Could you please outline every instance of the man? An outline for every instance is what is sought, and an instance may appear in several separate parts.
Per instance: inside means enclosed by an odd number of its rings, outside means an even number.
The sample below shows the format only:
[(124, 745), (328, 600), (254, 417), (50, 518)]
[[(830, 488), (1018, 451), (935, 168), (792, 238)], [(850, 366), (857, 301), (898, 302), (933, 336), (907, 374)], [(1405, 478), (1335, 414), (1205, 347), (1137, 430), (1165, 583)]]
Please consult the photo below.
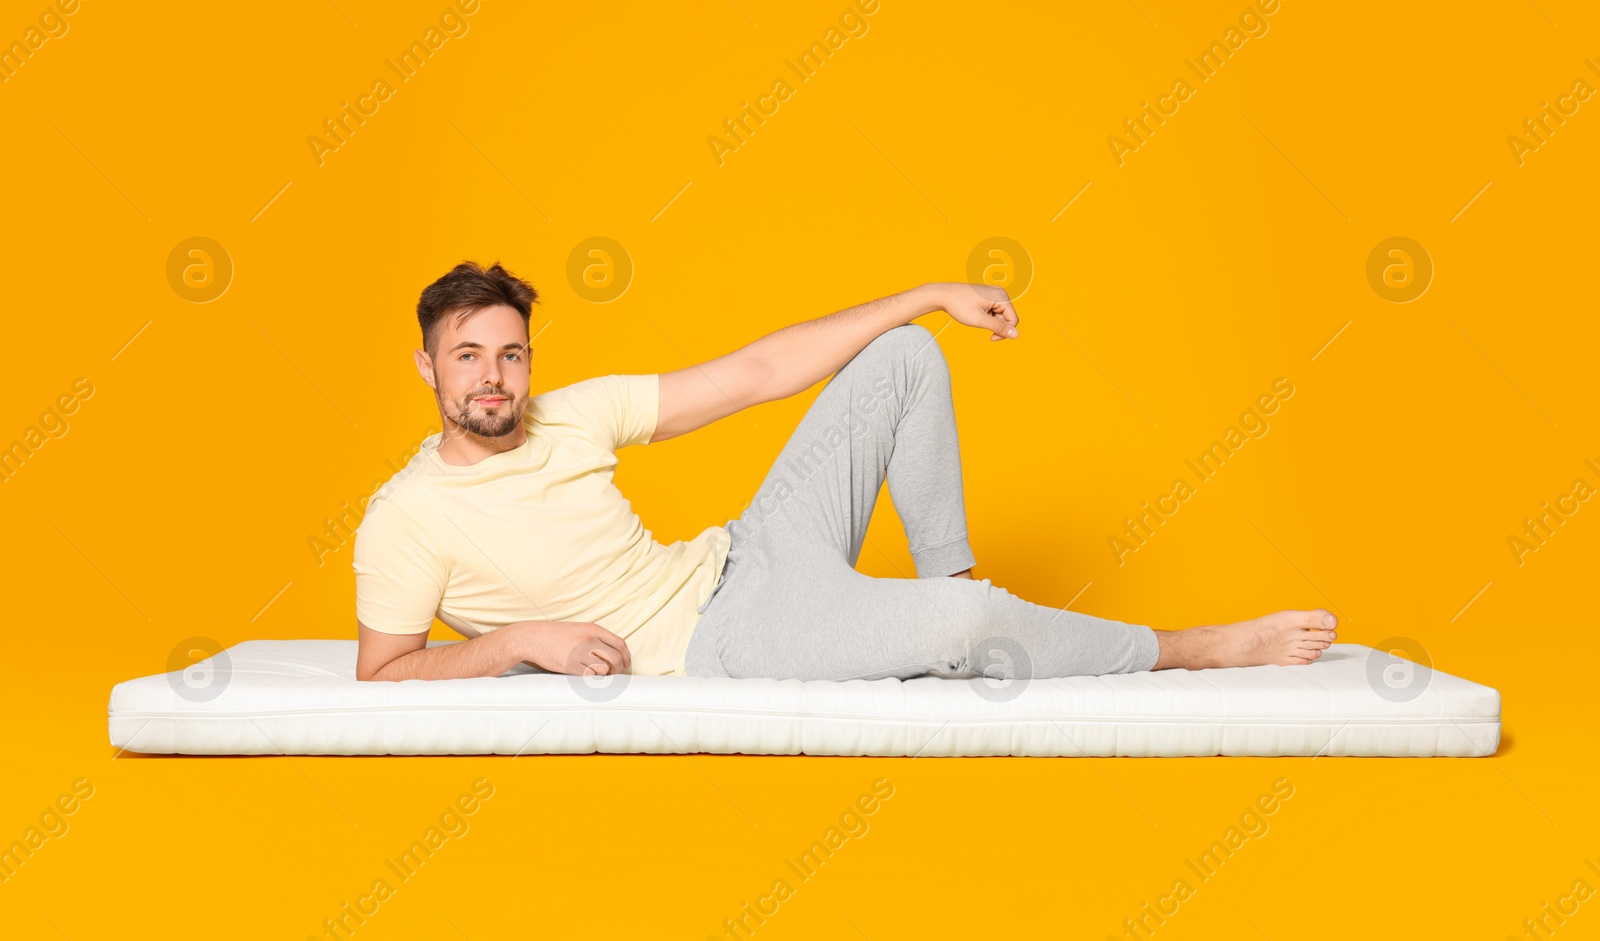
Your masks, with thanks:
[[(948, 368), (937, 342), (913, 318), (940, 310), (998, 342), (1017, 339), (1019, 319), (1005, 291), (986, 285), (932, 283), (777, 331), (701, 365), (660, 374), (598, 376), (530, 398), (529, 319), (537, 291), (503, 268), (465, 262), (422, 291), (417, 311), (424, 342), (414, 363), (435, 396), (443, 428), (369, 503), (354, 546), (361, 681), (497, 676), (523, 661), (554, 673), (849, 679), (924, 675), (1022, 677), (1311, 662), (1335, 639), (1336, 618), (1326, 610), (1284, 611), (1233, 624), (1164, 631), (1030, 603), (973, 576)], [(667, 547), (655, 542), (613, 482), (617, 448), (675, 438), (748, 407), (798, 394), (831, 375), (742, 516)], [(886, 480), (908, 538), (917, 578), (872, 578), (854, 570), (880, 487)], [(469, 639), (429, 649), (425, 641), (435, 616)], [(977, 669), (997, 649), (1007, 654), (998, 672)]]

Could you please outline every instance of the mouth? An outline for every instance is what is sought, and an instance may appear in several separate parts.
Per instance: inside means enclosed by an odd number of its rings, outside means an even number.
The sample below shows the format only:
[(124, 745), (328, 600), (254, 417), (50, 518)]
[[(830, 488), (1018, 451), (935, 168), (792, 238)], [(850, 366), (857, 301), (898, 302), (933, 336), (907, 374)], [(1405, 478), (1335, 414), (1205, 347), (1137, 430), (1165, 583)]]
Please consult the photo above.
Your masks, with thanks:
[(504, 404), (509, 400), (505, 397), (501, 396), (484, 396), (477, 397), (474, 401), (485, 408), (494, 408)]

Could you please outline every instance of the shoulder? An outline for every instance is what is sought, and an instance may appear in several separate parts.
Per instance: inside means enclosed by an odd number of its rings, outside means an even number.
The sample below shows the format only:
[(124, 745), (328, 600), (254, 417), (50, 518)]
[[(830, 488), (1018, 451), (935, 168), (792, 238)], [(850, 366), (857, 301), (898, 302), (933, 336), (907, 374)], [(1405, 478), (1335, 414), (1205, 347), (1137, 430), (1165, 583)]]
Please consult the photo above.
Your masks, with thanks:
[(443, 572), (450, 556), (439, 539), (440, 534), (425, 523), (427, 516), (414, 514), (400, 501), (391, 499), (372, 504), (354, 534), (351, 560), (357, 575), (383, 574), (387, 577), (404, 579)]
[(417, 510), (427, 503), (421, 496), (425, 490), (430, 446), (436, 448), (441, 435), (435, 434), (424, 440), (423, 445), (404, 467), (381, 485), (368, 497), (361, 522), (357, 528), (358, 544), (363, 533), (370, 536), (382, 533), (387, 537), (413, 533), (420, 535), (422, 531)]
[(610, 449), (637, 442), (640, 432), (647, 438), (657, 418), (659, 395), (659, 373), (611, 374), (589, 378), (539, 394), (530, 399), (525, 421), (530, 425), (543, 425), (558, 433), (575, 434), (590, 438)]
[(618, 403), (646, 394), (653, 394), (658, 387), (659, 374), (609, 374), (586, 379), (544, 392), (531, 398), (529, 404), (529, 413), (539, 412), (544, 417), (556, 417), (565, 412), (612, 408)]
[(405, 510), (399, 501), (391, 496), (383, 499), (373, 498), (368, 504), (355, 533), (356, 544), (388, 539), (411, 532), (421, 532), (415, 516)]

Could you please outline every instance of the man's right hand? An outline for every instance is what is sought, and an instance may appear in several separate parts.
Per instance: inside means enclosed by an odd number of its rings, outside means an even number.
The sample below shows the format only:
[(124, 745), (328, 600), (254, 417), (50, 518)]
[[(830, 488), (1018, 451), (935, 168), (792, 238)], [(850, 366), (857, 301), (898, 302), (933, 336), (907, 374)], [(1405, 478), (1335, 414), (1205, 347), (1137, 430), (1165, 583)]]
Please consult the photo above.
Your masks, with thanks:
[(588, 622), (556, 622), (535, 621), (519, 623), (528, 640), (527, 661), (547, 671), (576, 675), (608, 675), (631, 672), (631, 654), (623, 638), (597, 624)]
[(375, 631), (358, 621), (359, 644), (356, 668), (357, 680), (443, 679), (502, 675), (525, 660), (548, 671), (580, 675), (605, 675), (631, 671), (631, 654), (622, 638), (596, 624), (585, 622), (519, 621), (460, 642), (427, 647), (428, 630), (401, 634)]

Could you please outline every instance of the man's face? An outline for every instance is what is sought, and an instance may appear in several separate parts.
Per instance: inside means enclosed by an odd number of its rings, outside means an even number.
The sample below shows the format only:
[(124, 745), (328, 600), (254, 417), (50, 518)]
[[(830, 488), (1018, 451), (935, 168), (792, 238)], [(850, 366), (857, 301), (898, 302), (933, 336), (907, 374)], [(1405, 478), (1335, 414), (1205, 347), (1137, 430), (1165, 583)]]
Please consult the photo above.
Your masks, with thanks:
[(418, 367), (435, 392), (443, 418), (469, 432), (485, 438), (497, 438), (513, 433), (524, 418), (530, 385), (528, 334), (525, 322), (515, 309), (503, 304), (478, 310), (459, 323), (454, 314), (447, 315), (438, 322), (439, 337), (433, 357), (418, 351)]

